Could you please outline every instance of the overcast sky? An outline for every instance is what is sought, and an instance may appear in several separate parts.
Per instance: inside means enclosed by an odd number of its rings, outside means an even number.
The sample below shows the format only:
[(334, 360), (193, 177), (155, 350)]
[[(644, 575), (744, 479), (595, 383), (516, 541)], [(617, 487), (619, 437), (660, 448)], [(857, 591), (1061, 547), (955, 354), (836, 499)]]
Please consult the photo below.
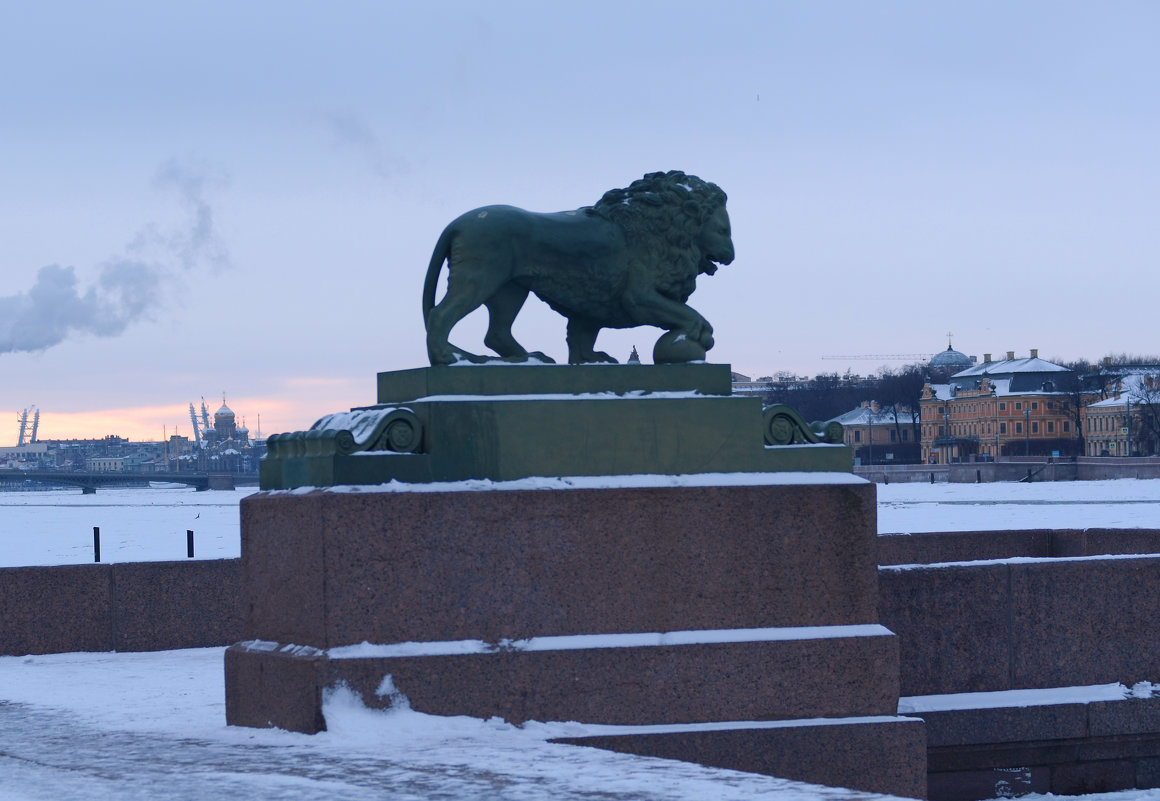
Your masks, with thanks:
[[(728, 193), (737, 260), (701, 282), (690, 302), (715, 326), (717, 344), (708, 358), (747, 374), (871, 371), (904, 362), (826, 359), (838, 355), (934, 353), (948, 345), (972, 355), (1038, 348), (1044, 358), (1096, 358), (1111, 352), (1155, 351), (1160, 195), (1160, 5), (1152, 2), (631, 2), (228, 2), (7, 3), (0, 25), (0, 376), (0, 444), (15, 444), (17, 411), (35, 403), (42, 411), (40, 436), (162, 437), (162, 427), (191, 435), (187, 405), (205, 396), (212, 414), (225, 391), (231, 409), (264, 434), (304, 428), (325, 413), (374, 402), (375, 373), (426, 365), (420, 293), (427, 260), (443, 226), (465, 210), (493, 202), (549, 212), (583, 206), (653, 170), (681, 169), (718, 184)], [(515, 330), (524, 345), (565, 360), (564, 320), (530, 300)], [(660, 330), (643, 328), (602, 334), (597, 346), (623, 359), (634, 344), (647, 359)], [(455, 342), (482, 351), (481, 314), (456, 328)]]

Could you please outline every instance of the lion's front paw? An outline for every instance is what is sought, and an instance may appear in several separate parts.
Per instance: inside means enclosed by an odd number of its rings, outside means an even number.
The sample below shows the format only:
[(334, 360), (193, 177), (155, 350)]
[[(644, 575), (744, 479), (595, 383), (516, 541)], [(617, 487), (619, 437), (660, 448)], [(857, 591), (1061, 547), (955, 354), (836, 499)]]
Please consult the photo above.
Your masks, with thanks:
[(712, 326), (706, 321), (702, 320), (691, 327), (687, 333), (689, 338), (701, 345), (706, 351), (713, 347), (714, 342)]

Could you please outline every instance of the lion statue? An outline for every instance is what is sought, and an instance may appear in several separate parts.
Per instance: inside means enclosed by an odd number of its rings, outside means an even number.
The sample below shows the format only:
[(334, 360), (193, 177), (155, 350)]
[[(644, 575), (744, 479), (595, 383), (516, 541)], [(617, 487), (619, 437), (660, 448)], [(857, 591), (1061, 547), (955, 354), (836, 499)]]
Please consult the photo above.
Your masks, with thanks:
[[(700, 273), (712, 275), (720, 264), (727, 265), (735, 259), (725, 193), (715, 185), (679, 171), (649, 173), (626, 188), (608, 191), (594, 206), (556, 213), (534, 213), (504, 205), (482, 207), (464, 214), (447, 226), (437, 241), (426, 275), (422, 302), (431, 365), (488, 361), (448, 343), (451, 328), (482, 304), (489, 310), (489, 326), (483, 343), (505, 361), (552, 360), (541, 353), (529, 353), (512, 336), (512, 325), (530, 291), (566, 318), (569, 363), (616, 362), (610, 355), (593, 350), (600, 329), (651, 325), (667, 330), (654, 353), (654, 361), (691, 361), (701, 359), (714, 343), (711, 325), (686, 303)], [(443, 262), (448, 264), (447, 291), (438, 304), (434, 300)]]

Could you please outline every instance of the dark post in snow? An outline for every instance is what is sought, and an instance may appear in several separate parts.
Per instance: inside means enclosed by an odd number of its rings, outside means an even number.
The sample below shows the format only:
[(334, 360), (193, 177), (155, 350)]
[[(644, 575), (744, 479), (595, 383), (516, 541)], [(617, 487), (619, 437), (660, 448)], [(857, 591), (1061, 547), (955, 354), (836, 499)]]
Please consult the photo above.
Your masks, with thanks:
[(194, 558), (194, 547), (193, 530), (186, 530), (187, 540), (187, 558)]
[(100, 562), (101, 558), (100, 553), (100, 531), (99, 527), (95, 526), (93, 528), (93, 538), (94, 562)]

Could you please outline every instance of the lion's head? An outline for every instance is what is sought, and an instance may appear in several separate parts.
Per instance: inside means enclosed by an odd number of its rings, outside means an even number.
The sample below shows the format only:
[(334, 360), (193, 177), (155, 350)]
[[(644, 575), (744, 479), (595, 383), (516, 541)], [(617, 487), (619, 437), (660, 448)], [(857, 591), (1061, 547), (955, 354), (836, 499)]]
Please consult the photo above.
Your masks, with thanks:
[(661, 293), (684, 302), (694, 290), (696, 277), (701, 273), (714, 274), (718, 264), (730, 264), (734, 258), (729, 219), (725, 208), (726, 194), (716, 185), (679, 171), (649, 173), (624, 189), (609, 190), (592, 208), (592, 212), (625, 228), (633, 266), (655, 272)]

